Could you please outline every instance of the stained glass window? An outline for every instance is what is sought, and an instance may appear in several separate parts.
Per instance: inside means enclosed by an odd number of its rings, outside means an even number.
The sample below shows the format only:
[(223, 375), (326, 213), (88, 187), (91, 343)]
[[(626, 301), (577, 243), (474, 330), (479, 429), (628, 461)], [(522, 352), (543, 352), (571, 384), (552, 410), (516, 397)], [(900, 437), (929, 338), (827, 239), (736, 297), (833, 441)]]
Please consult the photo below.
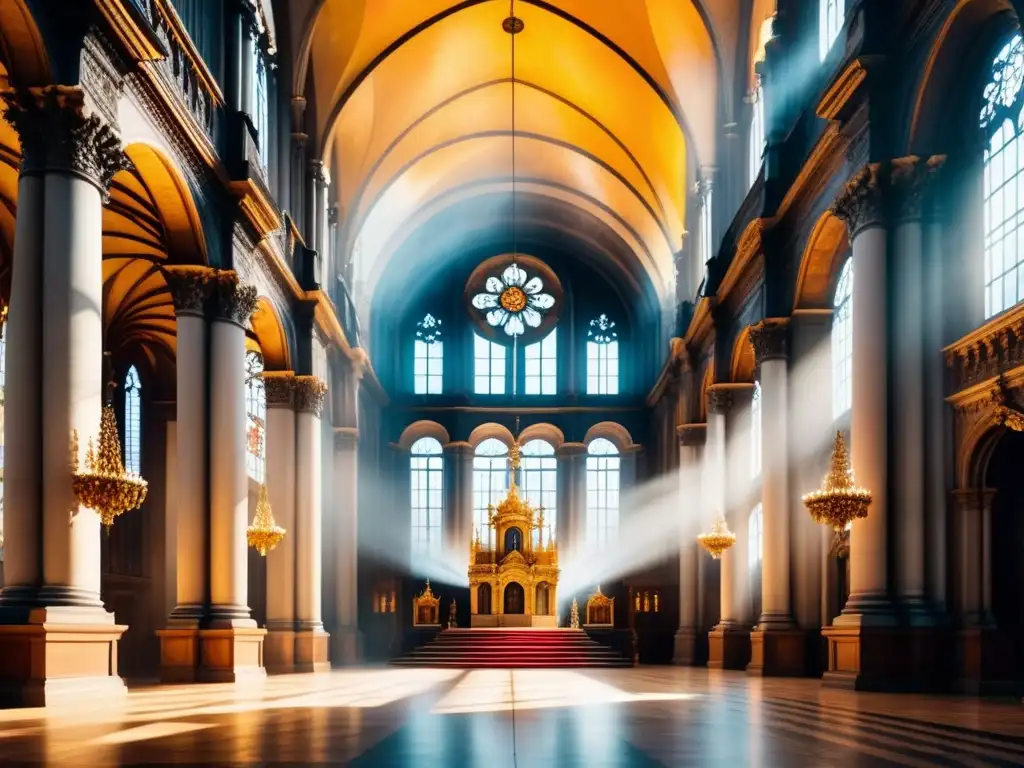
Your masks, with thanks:
[(484, 313), (488, 324), (494, 327), (502, 327), (508, 336), (518, 336), (524, 333), (527, 327), (536, 328), (540, 326), (544, 316), (555, 304), (554, 296), (545, 292), (542, 279), (538, 276), (529, 277), (525, 269), (513, 263), (503, 271), (500, 277), (492, 276), (487, 278), (484, 292), (476, 294), (471, 300), (472, 306)]
[(258, 482), (264, 482), (265, 473), (266, 399), (264, 382), (261, 375), (264, 369), (263, 359), (257, 352), (249, 351), (246, 356), (246, 373), (245, 377), (246, 395), (246, 463), (249, 476)]
[(587, 507), (586, 520), (588, 545), (595, 547), (604, 547), (615, 542), (619, 525), (620, 457), (616, 446), (605, 438), (596, 438), (588, 445), (587, 470)]
[(825, 59), (839, 35), (844, 23), (846, 0), (820, 0), (819, 43), (819, 55), (821, 60)]
[(750, 94), (751, 110), (751, 118), (749, 140), (749, 175), (748, 182), (751, 186), (756, 182), (761, 170), (766, 146), (764, 104), (764, 92), (759, 77), (756, 89)]
[(751, 444), (751, 476), (755, 479), (760, 477), (762, 468), (762, 429), (761, 388), (759, 382), (755, 382), (750, 410), (751, 422), (750, 434)]
[(488, 340), (474, 333), (474, 392), (478, 394), (501, 395), (505, 393), (506, 381), (506, 367), (507, 349), (502, 345)]
[(442, 322), (428, 313), (417, 325), (414, 346), (414, 394), (441, 394), (443, 387), (443, 344), (441, 327)]
[(619, 346), (615, 322), (611, 321), (607, 315), (603, 314), (590, 322), (587, 343), (587, 395), (616, 395), (619, 391)]
[(1020, 34), (1015, 34), (1004, 46), (994, 60), (990, 80), (984, 91), (980, 125), (985, 132), (988, 142), (984, 155), (984, 263), (985, 317), (991, 317), (1015, 305), (1024, 297), (1024, 267), (1021, 262), (1024, 249), (1024, 208), (1019, 190), (1024, 181), (1021, 172), (1024, 167), (1024, 148), (1020, 139), (1024, 131), (1024, 94), (1021, 87), (1024, 80), (1024, 43)]
[(494, 531), (490, 528), (488, 505), (496, 505), (501, 501), (509, 487), (508, 449), (506, 445), (496, 438), (488, 438), (477, 445), (473, 462), (474, 472), (473, 478), (474, 528), (486, 548), (494, 545)]
[(834, 308), (831, 335), (833, 391), (833, 418), (839, 418), (850, 409), (852, 401), (852, 309), (853, 265), (851, 256), (845, 263), (841, 270), (834, 298)]
[(125, 468), (130, 473), (141, 474), (141, 384), (136, 367), (132, 365), (126, 374), (124, 384), (124, 443), (123, 447)]
[(556, 330), (552, 330), (543, 340), (526, 346), (524, 351), (525, 359), (525, 395), (555, 395), (557, 391), (557, 363)]
[(414, 552), (439, 554), (442, 548), (443, 504), (443, 465), (442, 446), (436, 438), (427, 437), (417, 440), (413, 445), (411, 451), (411, 510), (412, 548)]
[[(535, 509), (542, 505), (545, 511), (545, 522), (544, 541), (548, 541), (549, 531), (552, 537), (556, 535), (557, 501), (557, 461), (554, 448), (545, 441), (536, 439), (528, 442), (522, 448), (520, 482), (524, 497)], [(535, 546), (539, 540), (539, 533), (535, 530), (533, 539)]]

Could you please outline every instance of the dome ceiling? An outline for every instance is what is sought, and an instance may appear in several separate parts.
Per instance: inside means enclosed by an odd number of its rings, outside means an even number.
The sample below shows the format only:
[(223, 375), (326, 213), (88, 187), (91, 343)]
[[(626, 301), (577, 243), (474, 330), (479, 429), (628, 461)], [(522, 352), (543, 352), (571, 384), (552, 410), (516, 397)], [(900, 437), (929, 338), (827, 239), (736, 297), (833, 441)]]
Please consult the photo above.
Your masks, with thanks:
[[(526, 26), (515, 38), (515, 130), (516, 190), (580, 207), (628, 244), (657, 293), (668, 294), (673, 282), (672, 254), (680, 247), (685, 225), (686, 192), (700, 163), (713, 163), (718, 106), (719, 60), (704, 10), (691, 0), (653, 0), (625, 3), (620, 0), (517, 0), (514, 13)], [(509, 191), (512, 177), (512, 97), (511, 38), (501, 27), (511, 8), (507, 0), (325, 0), (315, 15), (307, 45), (316, 119), (307, 129), (318, 138), (340, 204), (346, 247), (356, 249), (358, 274), (372, 286), (416, 222), (474, 195)]]

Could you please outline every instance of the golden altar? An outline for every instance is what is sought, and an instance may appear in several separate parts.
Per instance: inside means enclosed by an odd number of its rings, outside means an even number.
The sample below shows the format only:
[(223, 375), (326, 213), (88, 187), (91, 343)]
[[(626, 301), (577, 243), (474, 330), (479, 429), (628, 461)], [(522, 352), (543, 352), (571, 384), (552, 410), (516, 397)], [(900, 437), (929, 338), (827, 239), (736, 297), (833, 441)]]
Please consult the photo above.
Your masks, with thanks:
[(507, 495), (497, 506), (489, 505), (488, 527), (494, 531), (493, 547), (482, 544), (479, 530), (475, 532), (470, 545), (470, 562), (468, 570), (471, 606), (471, 627), (557, 627), (557, 586), (559, 573), (557, 545), (549, 532), (545, 541), (544, 507), (535, 509), (519, 495), (517, 475), (520, 469), (520, 446), (514, 443), (510, 451), (510, 482)]

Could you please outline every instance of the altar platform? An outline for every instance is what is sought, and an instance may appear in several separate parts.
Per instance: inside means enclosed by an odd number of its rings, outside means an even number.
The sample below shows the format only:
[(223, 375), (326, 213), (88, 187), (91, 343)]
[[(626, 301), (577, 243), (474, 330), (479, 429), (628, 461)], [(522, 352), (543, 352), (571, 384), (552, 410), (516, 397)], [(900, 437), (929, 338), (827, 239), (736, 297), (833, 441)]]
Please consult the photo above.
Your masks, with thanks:
[(391, 663), (403, 666), (473, 669), (480, 668), (520, 669), (525, 668), (600, 668), (632, 666), (632, 661), (592, 639), (581, 629), (525, 627), (479, 628), (443, 630), (430, 642)]

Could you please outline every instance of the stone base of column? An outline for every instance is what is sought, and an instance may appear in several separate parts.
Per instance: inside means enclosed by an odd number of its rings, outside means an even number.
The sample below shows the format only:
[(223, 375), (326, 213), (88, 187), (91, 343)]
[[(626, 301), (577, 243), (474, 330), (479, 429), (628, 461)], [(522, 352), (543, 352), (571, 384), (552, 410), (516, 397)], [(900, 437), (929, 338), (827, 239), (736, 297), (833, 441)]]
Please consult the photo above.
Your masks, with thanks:
[(38, 707), (68, 704), (79, 706), (91, 701), (102, 705), (114, 702), (127, 692), (117, 670), (117, 643), (128, 627), (114, 624), (112, 615), (101, 609), (57, 608), (35, 608), (28, 612), (26, 623), (0, 625), (0, 708), (15, 707)]
[(1014, 639), (1009, 633), (1001, 632), (992, 626), (956, 629), (953, 638), (956, 658), (954, 688), (958, 692), (976, 695), (1005, 695), (1019, 693), (1020, 685), (1014, 681), (1016, 658)]
[(267, 633), (264, 644), (264, 663), (267, 674), (288, 674), (296, 671), (295, 666), (296, 634), (294, 630), (269, 629)]
[(708, 633), (709, 650), (708, 669), (745, 669), (751, 657), (750, 630), (739, 627), (723, 627), (719, 625)]
[(172, 684), (196, 682), (200, 658), (199, 627), (174, 627), (155, 631), (160, 643), (160, 682)]
[(828, 642), (828, 666), (822, 677), (824, 686), (867, 691), (935, 691), (947, 688), (951, 663), (947, 633), (934, 628), (857, 626), (846, 625), (825, 626), (822, 631)]
[(264, 644), (267, 633), (265, 629), (258, 628), (250, 621), (251, 626), (239, 626), (204, 629), (199, 630), (200, 663), (197, 673), (197, 682), (236, 682), (265, 678), (266, 672), (264, 665)]
[(296, 631), (294, 637), (294, 664), (296, 672), (317, 673), (330, 671), (330, 642), (331, 636), (321, 628)]
[(696, 628), (680, 628), (674, 636), (674, 652), (672, 661), (673, 665), (690, 666), (696, 665), (697, 654), (698, 632)]
[(750, 634), (751, 657), (746, 669), (749, 674), (757, 676), (803, 676), (808, 674), (808, 632), (795, 628), (769, 628), (752, 630)]
[(363, 640), (362, 633), (354, 627), (341, 627), (333, 634), (330, 641), (331, 649), (330, 653), (332, 666), (337, 667), (351, 666), (360, 664), (363, 659)]

